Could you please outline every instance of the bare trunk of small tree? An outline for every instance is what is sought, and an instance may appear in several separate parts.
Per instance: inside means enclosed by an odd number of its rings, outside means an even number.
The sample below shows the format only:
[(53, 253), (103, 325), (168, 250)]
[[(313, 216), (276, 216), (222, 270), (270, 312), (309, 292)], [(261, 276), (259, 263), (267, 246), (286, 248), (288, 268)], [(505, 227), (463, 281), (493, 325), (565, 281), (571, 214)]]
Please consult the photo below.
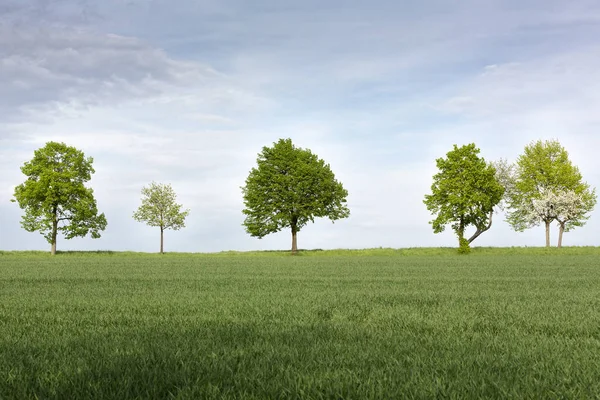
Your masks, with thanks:
[(56, 254), (57, 246), (57, 241), (58, 221), (58, 217), (57, 215), (58, 211), (56, 205), (53, 210), (53, 221), (51, 237), (51, 255), (55, 255)]
[(550, 247), (550, 225), (551, 221), (550, 220), (546, 220), (545, 222), (546, 236), (546, 247)]
[(160, 229), (161, 231), (160, 242), (160, 254), (164, 254), (164, 229), (161, 225)]
[(560, 223), (559, 228), (558, 244), (557, 247), (560, 248), (562, 247), (562, 243), (563, 233), (565, 228), (565, 224), (564, 223)]

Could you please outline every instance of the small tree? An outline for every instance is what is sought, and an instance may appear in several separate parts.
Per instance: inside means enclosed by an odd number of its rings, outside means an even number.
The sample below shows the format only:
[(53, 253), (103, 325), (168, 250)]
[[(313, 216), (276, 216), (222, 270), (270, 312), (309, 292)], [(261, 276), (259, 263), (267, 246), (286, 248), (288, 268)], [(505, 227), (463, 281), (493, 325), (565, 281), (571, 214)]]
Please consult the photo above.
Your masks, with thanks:
[(91, 157), (86, 158), (83, 152), (64, 143), (48, 142), (44, 147), (35, 151), (33, 159), (22, 166), (21, 171), (27, 176), (27, 180), (15, 188), (13, 202), (17, 201), (21, 209), (25, 210), (25, 214), (22, 218), (22, 227), (29, 232), (39, 231), (51, 245), (51, 254), (56, 254), (58, 232), (62, 232), (65, 238), (83, 237), (90, 234), (92, 238), (100, 238), (100, 232), (106, 228), (107, 222), (104, 214), (98, 214), (96, 202), (91, 188), (85, 187), (84, 183), (91, 179), (91, 175), (95, 172), (92, 166), (93, 161)]
[[(452, 151), (448, 152), (446, 158), (440, 158), (435, 161), (440, 172), (433, 176), (432, 194), (425, 196), (424, 202), (431, 214), (437, 214), (435, 219), (431, 223), (435, 233), (439, 233), (445, 230), (446, 225), (451, 223), (452, 228), (458, 236), (460, 252), (464, 253), (468, 252), (469, 245), (484, 232), (491, 228), (494, 208), (501, 200), (505, 190), (496, 177), (496, 171), (494, 167), (478, 156), (480, 150), (472, 143), (459, 148), (455, 144)], [(469, 239), (465, 239), (464, 235), (467, 227), (473, 225), (477, 229)]]
[(558, 247), (562, 247), (562, 243), (563, 233), (572, 229), (577, 226), (582, 226), (589, 217), (587, 214), (592, 210), (596, 202), (595, 190), (593, 191), (587, 190), (579, 194), (571, 190), (562, 190), (556, 191), (542, 190), (539, 198), (533, 199), (528, 215), (530, 220), (529, 224), (534, 224), (540, 220), (556, 220), (559, 226)]
[(583, 226), (589, 218), (589, 214), (595, 207), (597, 199), (595, 189), (591, 190), (587, 188), (579, 194), (574, 191), (563, 191), (559, 193), (558, 197), (556, 219), (558, 223), (559, 227), (558, 248), (562, 247), (563, 232), (568, 232), (577, 227)]
[(589, 185), (582, 180), (582, 176), (577, 167), (572, 165), (567, 152), (557, 140), (533, 142), (526, 146), (524, 152), (517, 160), (515, 173), (513, 190), (508, 194), (508, 203), (509, 209), (507, 220), (514, 230), (521, 231), (545, 223), (546, 247), (550, 247), (550, 224), (559, 217), (555, 205), (558, 195), (563, 195), (569, 191), (578, 196), (582, 196), (582, 202), (578, 212), (561, 216), (562, 226), (560, 234), (562, 240), (562, 232), (584, 224), (588, 217), (586, 216), (593, 208), (596, 201), (595, 190), (590, 190)]
[(246, 216), (243, 224), (250, 235), (260, 238), (285, 228), (290, 228), (292, 236), (292, 253), (297, 253), (297, 234), (309, 221), (314, 222), (314, 217), (326, 217), (333, 221), (350, 216), (346, 203), (347, 192), (336, 179), (328, 164), (307, 149), (295, 147), (290, 139), (281, 139), (271, 147), (264, 147), (257, 160), (258, 168), (253, 168), (246, 180), (246, 185), (242, 188), (245, 208), (243, 212)]
[(160, 227), (160, 253), (164, 254), (164, 231), (168, 229), (178, 230), (185, 227), (185, 219), (189, 214), (189, 210), (181, 211), (182, 205), (176, 203), (176, 195), (170, 184), (163, 184), (152, 182), (149, 187), (143, 187), (141, 192), (142, 194), (142, 203), (136, 212), (134, 212), (133, 217), (137, 222), (145, 222), (148, 226)]

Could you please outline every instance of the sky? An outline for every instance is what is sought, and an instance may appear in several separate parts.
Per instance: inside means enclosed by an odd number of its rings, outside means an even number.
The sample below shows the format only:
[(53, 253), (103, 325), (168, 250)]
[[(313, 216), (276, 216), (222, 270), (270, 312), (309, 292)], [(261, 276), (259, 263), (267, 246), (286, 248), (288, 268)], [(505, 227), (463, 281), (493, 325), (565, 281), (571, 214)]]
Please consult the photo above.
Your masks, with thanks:
[[(456, 246), (457, 239), (451, 230), (435, 235), (429, 223), (433, 218), (422, 203), (436, 172), (435, 159), (444, 156), (456, 144), (476, 143), (486, 160), (515, 160), (532, 141), (558, 139), (591, 187), (600, 187), (600, 3), (596, 0), (465, 0), (458, 2), (438, 0), (333, 0), (325, 1), (252, 0), (0, 0), (0, 250), (50, 249), (42, 235), (24, 231), (20, 225), (22, 210), (12, 200), (15, 186), (26, 180), (19, 168), (50, 140), (74, 146), (93, 158), (96, 172), (89, 183), (109, 223), (101, 238), (58, 239), (58, 250), (104, 250), (159, 251), (159, 230), (133, 220), (132, 215), (141, 202), (141, 188), (153, 181), (172, 184), (180, 203), (191, 211), (184, 229), (165, 233), (165, 251), (202, 252), (290, 249), (291, 233), (285, 230), (257, 240), (244, 232), (241, 188), (260, 151), (280, 138), (291, 138), (296, 146), (310, 149), (327, 162), (348, 191), (349, 218), (341, 221), (317, 220), (297, 234), (300, 249)], [(472, 243), (477, 246), (544, 246), (543, 227), (515, 233), (498, 213), (491, 229)], [(596, 209), (586, 226), (565, 234), (564, 245), (599, 245), (600, 209)], [(551, 234), (554, 245), (558, 228), (553, 225)]]

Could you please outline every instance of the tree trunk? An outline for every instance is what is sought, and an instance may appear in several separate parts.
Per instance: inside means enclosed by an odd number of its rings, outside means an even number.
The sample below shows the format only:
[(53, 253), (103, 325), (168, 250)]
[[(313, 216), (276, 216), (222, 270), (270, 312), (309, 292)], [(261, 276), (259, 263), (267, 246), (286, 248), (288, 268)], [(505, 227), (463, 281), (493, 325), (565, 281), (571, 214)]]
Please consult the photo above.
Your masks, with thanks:
[(546, 220), (545, 222), (546, 236), (546, 247), (550, 247), (550, 225), (551, 221), (550, 220)]
[(490, 213), (489, 218), (489, 222), (487, 226), (481, 227), (477, 227), (477, 229), (475, 233), (468, 240), (469, 245), (471, 243), (484, 232), (490, 229), (492, 225), (493, 209)]
[(56, 255), (57, 245), (57, 233), (55, 232), (54, 231), (51, 246), (51, 255)]
[(57, 246), (57, 240), (58, 222), (57, 213), (58, 211), (56, 205), (53, 210), (53, 221), (51, 237), (51, 255), (55, 255), (56, 254)]
[(297, 246), (297, 233), (295, 229), (293, 227), (292, 230), (292, 250), (291, 248), (292, 254), (297, 254), (298, 251)]
[(297, 246), (297, 217), (292, 217), (291, 229), (292, 233), (292, 254), (297, 254), (298, 251)]
[(161, 232), (160, 241), (160, 254), (164, 254), (164, 228), (162, 227), (160, 227)]
[(459, 247), (461, 246), (462, 240), (464, 237), (464, 228), (465, 230), (463, 218), (461, 217), (459, 222), (459, 226), (457, 234), (458, 236), (459, 243)]
[(565, 224), (564, 223), (560, 223), (559, 228), (558, 244), (557, 247), (560, 248), (562, 247), (562, 243), (563, 233), (565, 228)]

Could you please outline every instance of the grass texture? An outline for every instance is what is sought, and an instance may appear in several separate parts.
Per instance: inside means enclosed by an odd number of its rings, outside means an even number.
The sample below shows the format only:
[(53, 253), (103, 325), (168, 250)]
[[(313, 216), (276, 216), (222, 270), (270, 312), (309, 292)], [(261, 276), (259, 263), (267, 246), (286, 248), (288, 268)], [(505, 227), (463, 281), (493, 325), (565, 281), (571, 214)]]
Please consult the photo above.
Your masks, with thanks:
[(0, 399), (135, 398), (241, 398), (356, 399), (383, 398), (506, 398), (525, 399), (600, 398), (600, 248), (566, 248), (558, 249), (475, 249), (470, 256), (460, 256), (450, 249), (388, 249), (301, 252), (298, 257), (278, 252), (203, 254), (63, 253), (54, 257), (41, 253), (0, 252)]

